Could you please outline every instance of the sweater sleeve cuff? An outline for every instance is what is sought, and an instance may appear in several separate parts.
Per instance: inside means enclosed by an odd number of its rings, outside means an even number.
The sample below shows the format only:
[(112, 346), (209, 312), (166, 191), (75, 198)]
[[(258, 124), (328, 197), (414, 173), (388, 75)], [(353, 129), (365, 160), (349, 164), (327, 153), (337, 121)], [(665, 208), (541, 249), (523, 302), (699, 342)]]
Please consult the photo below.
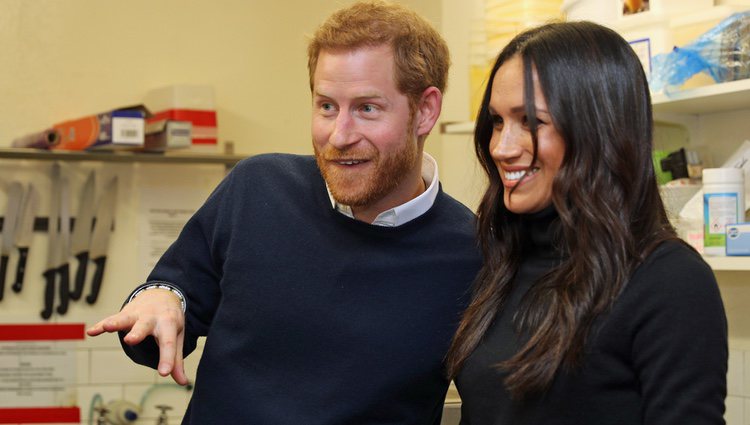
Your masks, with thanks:
[(145, 291), (153, 289), (163, 289), (168, 290), (176, 295), (180, 299), (182, 314), (186, 313), (187, 301), (182, 291), (176, 286), (167, 282), (159, 281), (150, 281), (140, 285), (134, 289), (123, 305), (123, 307), (130, 302), (140, 294)]

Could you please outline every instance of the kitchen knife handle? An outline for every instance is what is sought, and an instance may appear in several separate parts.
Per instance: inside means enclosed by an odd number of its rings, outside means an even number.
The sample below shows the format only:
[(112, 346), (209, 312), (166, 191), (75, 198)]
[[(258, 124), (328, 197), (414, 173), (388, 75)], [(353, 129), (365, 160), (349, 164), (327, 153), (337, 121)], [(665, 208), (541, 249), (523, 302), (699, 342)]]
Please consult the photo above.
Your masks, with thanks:
[(81, 298), (83, 291), (85, 282), (87, 267), (89, 259), (89, 251), (84, 251), (76, 255), (78, 261), (78, 265), (73, 289), (70, 294), (70, 298), (73, 300), (78, 300)]
[(3, 254), (0, 258), (0, 301), (4, 298), (5, 283), (6, 273), (9, 256)]
[(12, 286), (14, 292), (18, 293), (22, 290), (25, 271), (29, 247), (18, 247), (19, 257), (17, 267), (15, 281)]
[(44, 308), (41, 313), (41, 317), (47, 321), (51, 316), (53, 311), (54, 289), (55, 278), (57, 274), (57, 269), (47, 269), (43, 275), (45, 279), (44, 300)]
[(103, 276), (106, 260), (106, 256), (102, 256), (93, 260), (96, 266), (96, 268), (92, 280), (92, 285), (90, 294), (87, 296), (86, 301), (89, 304), (94, 304), (97, 300), (102, 282)]
[(67, 262), (57, 269), (60, 276), (60, 285), (59, 289), (60, 303), (57, 308), (57, 312), (61, 315), (64, 315), (67, 311), (69, 306), (70, 288), (70, 280), (69, 265)]

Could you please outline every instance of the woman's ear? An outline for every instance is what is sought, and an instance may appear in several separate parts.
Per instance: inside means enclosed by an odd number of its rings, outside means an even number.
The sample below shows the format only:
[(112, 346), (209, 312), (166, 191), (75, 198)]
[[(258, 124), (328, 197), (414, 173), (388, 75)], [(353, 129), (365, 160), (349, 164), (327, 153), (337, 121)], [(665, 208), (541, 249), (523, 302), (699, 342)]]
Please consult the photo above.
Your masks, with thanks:
[(416, 132), (418, 139), (428, 135), (437, 122), (442, 108), (442, 93), (438, 88), (431, 86), (424, 90), (420, 98), (417, 106), (416, 125)]

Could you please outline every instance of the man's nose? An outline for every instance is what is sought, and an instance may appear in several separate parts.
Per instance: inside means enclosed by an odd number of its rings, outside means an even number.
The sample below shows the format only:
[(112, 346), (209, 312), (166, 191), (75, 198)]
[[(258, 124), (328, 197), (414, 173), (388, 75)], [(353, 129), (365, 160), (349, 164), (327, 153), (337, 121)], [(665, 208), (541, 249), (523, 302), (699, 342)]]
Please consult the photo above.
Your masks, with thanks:
[(334, 123), (334, 127), (329, 139), (330, 144), (339, 149), (342, 149), (356, 141), (355, 123), (351, 115), (347, 111), (343, 111), (338, 114)]

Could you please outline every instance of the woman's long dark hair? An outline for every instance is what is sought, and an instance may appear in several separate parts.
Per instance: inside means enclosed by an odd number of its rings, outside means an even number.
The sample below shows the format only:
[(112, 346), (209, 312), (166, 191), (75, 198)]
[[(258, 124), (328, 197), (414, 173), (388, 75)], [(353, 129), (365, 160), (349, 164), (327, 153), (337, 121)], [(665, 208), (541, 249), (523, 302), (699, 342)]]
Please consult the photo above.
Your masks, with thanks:
[(485, 263), (476, 280), (472, 302), (465, 313), (447, 357), (448, 374), (454, 378), (467, 358), (477, 346), (510, 294), (519, 265), (522, 239), (519, 216), (507, 210), (503, 201), (503, 186), (489, 149), (493, 125), (488, 109), (494, 76), (509, 58), (519, 55), (524, 64), (524, 100), (536, 156), (537, 143), (532, 72), (536, 71), (553, 123), (565, 142), (565, 153), (562, 165), (553, 182), (553, 203), (560, 220), (560, 243), (564, 256), (563, 262), (534, 283), (525, 298), (515, 320), (518, 333), (526, 339), (513, 357), (498, 366), (508, 372), (504, 382), (513, 397), (519, 398), (546, 390), (561, 367), (575, 367), (580, 359), (594, 320), (609, 309), (623, 289), (636, 266), (662, 241), (676, 238), (659, 195), (652, 159), (653, 120), (648, 84), (640, 61), (627, 42), (612, 30), (590, 22), (549, 23), (518, 35), (503, 49), (492, 69), (477, 119), (474, 139), (477, 156), (489, 179), (489, 186), (478, 209), (479, 237)]

